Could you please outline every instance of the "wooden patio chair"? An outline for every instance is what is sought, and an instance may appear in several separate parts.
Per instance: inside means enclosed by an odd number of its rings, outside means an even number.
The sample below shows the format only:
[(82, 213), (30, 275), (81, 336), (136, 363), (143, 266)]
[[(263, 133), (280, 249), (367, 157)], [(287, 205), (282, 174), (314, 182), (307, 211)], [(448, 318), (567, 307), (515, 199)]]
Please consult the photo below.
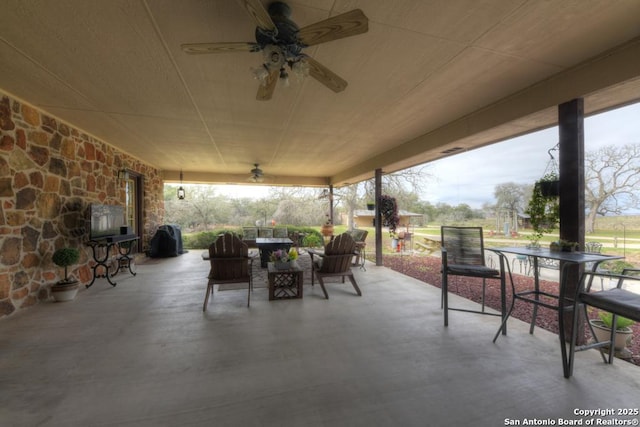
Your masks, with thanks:
[(325, 285), (324, 279), (328, 277), (342, 277), (342, 283), (346, 282), (344, 277), (348, 277), (358, 296), (362, 295), (361, 291), (354, 277), (351, 267), (356, 248), (356, 243), (349, 234), (344, 233), (333, 238), (325, 247), (324, 252), (320, 252), (310, 249), (308, 251), (311, 257), (312, 269), (312, 286), (314, 286), (314, 275), (318, 280), (326, 299), (330, 299), (329, 298)]
[(234, 233), (224, 233), (217, 238), (209, 247), (209, 257), (211, 268), (208, 278), (208, 282), (205, 300), (203, 306), (203, 311), (207, 311), (206, 310), (210, 294), (213, 298), (214, 285), (219, 284), (242, 283), (246, 282), (248, 287), (247, 300), (247, 306), (249, 307), (251, 293), (253, 289), (252, 266), (253, 258), (248, 256), (248, 247)]

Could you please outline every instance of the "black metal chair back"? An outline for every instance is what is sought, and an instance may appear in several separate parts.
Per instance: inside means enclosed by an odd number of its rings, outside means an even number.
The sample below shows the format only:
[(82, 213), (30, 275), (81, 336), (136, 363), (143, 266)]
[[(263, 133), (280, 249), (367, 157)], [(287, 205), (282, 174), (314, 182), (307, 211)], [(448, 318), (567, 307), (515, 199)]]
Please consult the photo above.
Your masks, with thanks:
[[(504, 313), (485, 312), (485, 301), (486, 279), (496, 279), (501, 281), (501, 289), (504, 289), (504, 277), (501, 272), (504, 269), (498, 270), (486, 266), (484, 250), (483, 232), (482, 227), (463, 227), (441, 226), (442, 279), (442, 285), (441, 306), (444, 310), (444, 325), (448, 327), (448, 310), (454, 310), (487, 315), (504, 316)], [(476, 277), (482, 279), (482, 301), (481, 310), (466, 309), (450, 307), (448, 303), (448, 294), (449, 276), (457, 276)], [(503, 262), (501, 257), (501, 266)]]

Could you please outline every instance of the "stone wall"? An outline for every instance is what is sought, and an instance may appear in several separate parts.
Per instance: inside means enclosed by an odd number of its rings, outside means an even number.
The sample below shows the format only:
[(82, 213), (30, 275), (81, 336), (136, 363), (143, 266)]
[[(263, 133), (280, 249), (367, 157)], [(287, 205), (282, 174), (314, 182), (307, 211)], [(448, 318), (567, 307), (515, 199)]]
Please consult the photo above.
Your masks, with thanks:
[(54, 265), (51, 260), (53, 252), (58, 248), (70, 246), (81, 248), (81, 262), (69, 271), (85, 285), (91, 281), (93, 263), (90, 250), (85, 244), (88, 238), (87, 209), (91, 203), (124, 205), (125, 199), (125, 185), (117, 180), (117, 171), (126, 169), (144, 176), (143, 239), (145, 249), (164, 217), (163, 182), (157, 170), (97, 139), (31, 106), (0, 93), (0, 319), (50, 297), (50, 286), (64, 275), (63, 269)]

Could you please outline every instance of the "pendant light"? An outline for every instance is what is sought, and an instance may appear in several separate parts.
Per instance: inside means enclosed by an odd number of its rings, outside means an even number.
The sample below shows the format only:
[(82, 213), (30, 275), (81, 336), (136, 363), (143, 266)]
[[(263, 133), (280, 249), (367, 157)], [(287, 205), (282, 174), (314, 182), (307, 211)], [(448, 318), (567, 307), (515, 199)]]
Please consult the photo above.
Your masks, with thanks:
[(180, 174), (180, 186), (177, 191), (177, 196), (179, 200), (184, 200), (186, 195), (185, 190), (183, 187), (183, 173), (181, 169)]

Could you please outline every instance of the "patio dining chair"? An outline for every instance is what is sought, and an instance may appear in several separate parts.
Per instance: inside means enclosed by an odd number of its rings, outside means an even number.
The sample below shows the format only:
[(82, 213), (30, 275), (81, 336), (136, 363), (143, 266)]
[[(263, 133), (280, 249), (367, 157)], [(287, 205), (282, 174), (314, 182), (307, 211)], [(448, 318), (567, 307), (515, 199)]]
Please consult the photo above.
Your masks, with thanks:
[[(504, 314), (485, 311), (486, 279), (492, 279), (501, 281), (501, 289), (504, 289), (503, 267), (499, 270), (486, 266), (485, 257), (485, 250), (483, 240), (483, 231), (481, 227), (465, 227), (441, 226), (442, 283), (441, 306), (444, 310), (444, 327), (448, 326), (448, 310), (460, 311), (486, 315), (500, 316)], [(482, 301), (481, 310), (450, 307), (448, 299), (449, 276), (461, 276), (482, 279)], [(504, 262), (500, 255), (500, 262), (502, 266)]]
[[(605, 363), (612, 364), (614, 359), (617, 318), (621, 316), (634, 321), (640, 321), (640, 294), (624, 288), (630, 282), (635, 282), (636, 287), (640, 279), (639, 275), (640, 269), (631, 268), (623, 270), (621, 275), (599, 272), (585, 272), (582, 276), (576, 291), (573, 309), (572, 335), (570, 340), (569, 365), (564, 377), (568, 378), (573, 374), (573, 369), (575, 352), (593, 348), (607, 348), (608, 358), (602, 350), (601, 355)], [(587, 322), (594, 341), (583, 345), (577, 346), (580, 315), (579, 305), (583, 305), (585, 318), (587, 318), (587, 306), (593, 307), (612, 314), (612, 321), (609, 339), (605, 341), (599, 341), (590, 322)], [(614, 288), (595, 292), (590, 291), (594, 278), (604, 278), (618, 282)]]
[(213, 299), (214, 285), (230, 284), (237, 283), (247, 283), (247, 306), (250, 307), (250, 297), (253, 289), (252, 266), (253, 258), (248, 256), (248, 247), (234, 233), (223, 233), (209, 246), (209, 258), (211, 267), (208, 279), (207, 289), (205, 299), (203, 306), (203, 311), (206, 311), (210, 294)]
[(278, 238), (288, 238), (289, 236), (287, 227), (278, 227), (273, 229), (273, 236), (271, 237)]
[(348, 277), (358, 296), (362, 295), (352, 271), (352, 260), (355, 254), (356, 243), (348, 233), (343, 233), (333, 238), (325, 247), (324, 252), (319, 252), (309, 248), (308, 252), (311, 257), (312, 270), (311, 283), (314, 287), (314, 275), (318, 280), (326, 299), (330, 299), (325, 286), (325, 278), (332, 277), (342, 277), (342, 283), (346, 282), (344, 277)]

